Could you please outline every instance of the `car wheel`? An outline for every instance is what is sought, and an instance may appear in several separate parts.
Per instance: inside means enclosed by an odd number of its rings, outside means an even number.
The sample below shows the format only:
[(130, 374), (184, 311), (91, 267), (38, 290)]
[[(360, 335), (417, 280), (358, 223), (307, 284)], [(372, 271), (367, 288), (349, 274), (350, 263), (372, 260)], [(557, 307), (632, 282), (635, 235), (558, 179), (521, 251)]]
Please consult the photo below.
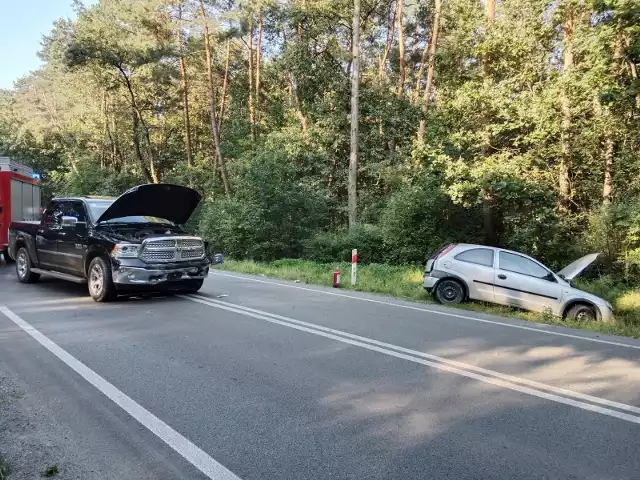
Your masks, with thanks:
[(203, 284), (204, 280), (202, 279), (196, 279), (192, 280), (183, 280), (178, 288), (178, 293), (188, 294), (190, 293), (194, 293), (198, 292), (201, 288)]
[(40, 274), (34, 273), (31, 270), (31, 262), (28, 251), (25, 247), (21, 247), (18, 251), (16, 258), (16, 272), (18, 280), (22, 283), (34, 283), (40, 278)]
[(596, 312), (592, 306), (585, 304), (576, 304), (571, 307), (567, 312), (565, 316), (566, 319), (574, 320), (579, 321), (595, 321), (597, 318)]
[(110, 264), (102, 257), (96, 257), (91, 262), (88, 273), (88, 287), (91, 297), (97, 302), (104, 302), (113, 300), (116, 296), (116, 290), (112, 280), (112, 273)]
[(436, 298), (439, 303), (452, 305), (461, 303), (464, 299), (465, 295), (465, 290), (461, 283), (455, 280), (450, 279), (446, 279), (441, 281), (436, 288), (435, 295)]

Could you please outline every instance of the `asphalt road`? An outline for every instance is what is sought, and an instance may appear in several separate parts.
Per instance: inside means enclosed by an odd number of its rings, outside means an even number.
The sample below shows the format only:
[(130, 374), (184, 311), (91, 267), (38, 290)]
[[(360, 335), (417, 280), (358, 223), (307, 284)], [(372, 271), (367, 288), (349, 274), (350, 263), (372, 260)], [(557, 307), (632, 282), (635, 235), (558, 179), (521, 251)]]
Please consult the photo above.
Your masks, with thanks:
[[(0, 425), (0, 453), (17, 445), (29, 454), (17, 459), (17, 479), (27, 471), (29, 458), (59, 465), (60, 478), (131, 479), (217, 478), (234, 479), (640, 479), (640, 342), (373, 296), (222, 272), (213, 273), (198, 296), (123, 299), (111, 304), (96, 304), (87, 296), (85, 287), (49, 279), (33, 285), (17, 284), (12, 268), (0, 270), (0, 339)], [(6, 419), (9, 402), (21, 407)], [(2, 383), (15, 393), (2, 399)]]

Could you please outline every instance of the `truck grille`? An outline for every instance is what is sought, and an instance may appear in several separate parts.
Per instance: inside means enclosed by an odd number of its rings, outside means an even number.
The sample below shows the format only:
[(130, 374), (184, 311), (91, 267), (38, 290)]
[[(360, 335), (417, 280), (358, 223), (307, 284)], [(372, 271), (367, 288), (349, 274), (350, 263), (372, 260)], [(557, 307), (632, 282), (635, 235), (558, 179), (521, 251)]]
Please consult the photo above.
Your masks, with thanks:
[(170, 239), (148, 239), (143, 242), (142, 254), (140, 258), (144, 261), (149, 262), (177, 262), (204, 258), (205, 254), (203, 241), (195, 237), (178, 237)]

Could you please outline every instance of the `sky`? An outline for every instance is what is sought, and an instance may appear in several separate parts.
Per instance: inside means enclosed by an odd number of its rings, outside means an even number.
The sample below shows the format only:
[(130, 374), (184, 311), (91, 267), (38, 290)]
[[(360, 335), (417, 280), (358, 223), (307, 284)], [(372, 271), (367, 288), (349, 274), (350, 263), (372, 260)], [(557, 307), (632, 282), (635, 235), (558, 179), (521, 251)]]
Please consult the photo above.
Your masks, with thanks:
[[(72, 5), (73, 0), (0, 0), (0, 88), (12, 88), (15, 80), (38, 68), (41, 63), (36, 53), (40, 50), (40, 42), (43, 34), (49, 33), (55, 20), (62, 17), (76, 18)], [(86, 5), (93, 2), (82, 2)]]

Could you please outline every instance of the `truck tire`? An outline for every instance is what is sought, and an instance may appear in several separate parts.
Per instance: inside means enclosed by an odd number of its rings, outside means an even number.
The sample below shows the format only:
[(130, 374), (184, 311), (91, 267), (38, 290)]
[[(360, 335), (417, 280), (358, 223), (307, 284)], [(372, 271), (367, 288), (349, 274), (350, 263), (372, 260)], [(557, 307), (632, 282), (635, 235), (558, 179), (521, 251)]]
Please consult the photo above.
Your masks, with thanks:
[(105, 302), (114, 300), (117, 295), (116, 289), (112, 279), (112, 273), (109, 261), (103, 257), (96, 257), (91, 262), (88, 271), (88, 287), (91, 297), (97, 302)]
[(34, 273), (31, 270), (31, 260), (28, 251), (25, 247), (20, 247), (16, 255), (16, 272), (18, 279), (21, 283), (34, 283), (40, 278), (40, 274)]
[(195, 279), (191, 280), (183, 280), (180, 284), (178, 291), (180, 293), (187, 294), (194, 293), (198, 292), (201, 288), (203, 284), (204, 280), (202, 279)]

